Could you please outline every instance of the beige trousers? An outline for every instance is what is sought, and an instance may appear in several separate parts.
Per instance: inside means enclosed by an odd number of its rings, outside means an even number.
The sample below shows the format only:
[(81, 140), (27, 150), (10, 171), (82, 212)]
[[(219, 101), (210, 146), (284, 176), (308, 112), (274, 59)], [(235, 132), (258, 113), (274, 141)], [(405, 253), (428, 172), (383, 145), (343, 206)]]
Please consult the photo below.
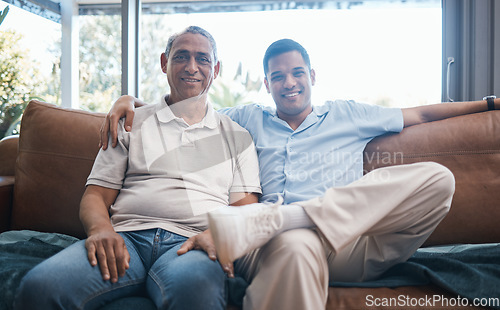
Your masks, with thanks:
[(287, 231), (273, 238), (264, 246), (236, 261), (234, 271), (243, 275), (250, 284), (246, 292), (243, 306), (243, 310), (284, 310), (324, 309), (327, 301), (328, 285), (329, 281), (345, 281), (354, 282), (374, 279), (395, 264), (407, 260), (424, 242), (448, 212), (454, 191), (454, 178), (451, 172), (445, 167), (435, 163), (428, 162), (382, 168), (372, 171), (359, 180), (347, 186), (327, 190), (324, 196), (295, 204), (303, 206), (309, 216), (317, 226), (316, 230), (306, 229), (299, 229)]

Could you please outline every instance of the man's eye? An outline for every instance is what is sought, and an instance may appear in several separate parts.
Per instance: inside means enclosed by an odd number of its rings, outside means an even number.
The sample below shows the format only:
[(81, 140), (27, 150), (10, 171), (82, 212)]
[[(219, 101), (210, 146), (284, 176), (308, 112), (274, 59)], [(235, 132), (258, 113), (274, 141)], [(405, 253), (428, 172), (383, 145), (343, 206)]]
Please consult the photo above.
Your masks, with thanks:
[(206, 64), (210, 63), (210, 59), (206, 57), (198, 57), (197, 60), (198, 62)]
[(188, 58), (187, 57), (186, 55), (177, 55), (173, 57), (173, 60), (176, 61), (184, 61)]
[(271, 79), (271, 81), (280, 81), (284, 78), (283, 77), (282, 75), (275, 75), (277, 76), (273, 76)]
[(295, 75), (293, 76), (298, 77), (302, 76), (306, 73), (302, 71), (298, 71), (293, 74)]

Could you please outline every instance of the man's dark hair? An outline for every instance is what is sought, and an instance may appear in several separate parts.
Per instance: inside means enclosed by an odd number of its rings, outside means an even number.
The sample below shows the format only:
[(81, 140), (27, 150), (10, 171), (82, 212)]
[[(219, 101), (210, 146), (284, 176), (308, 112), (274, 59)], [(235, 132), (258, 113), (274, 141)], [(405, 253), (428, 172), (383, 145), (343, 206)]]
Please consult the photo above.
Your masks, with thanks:
[(214, 64), (216, 64), (218, 60), (217, 49), (215, 40), (209, 32), (202, 28), (197, 26), (190, 26), (178, 33), (172, 35), (168, 40), (165, 52), (166, 56), (168, 57), (174, 41), (180, 36), (187, 33), (198, 34), (205, 36), (209, 41), (211, 45), (213, 54), (213, 58)]
[(295, 41), (290, 39), (283, 39), (276, 41), (269, 46), (265, 53), (263, 63), (265, 76), (267, 73), (269, 68), (268, 64), (270, 59), (281, 54), (292, 51), (298, 51), (301, 55), (309, 69), (311, 69), (310, 60), (309, 56), (305, 48), (301, 45)]

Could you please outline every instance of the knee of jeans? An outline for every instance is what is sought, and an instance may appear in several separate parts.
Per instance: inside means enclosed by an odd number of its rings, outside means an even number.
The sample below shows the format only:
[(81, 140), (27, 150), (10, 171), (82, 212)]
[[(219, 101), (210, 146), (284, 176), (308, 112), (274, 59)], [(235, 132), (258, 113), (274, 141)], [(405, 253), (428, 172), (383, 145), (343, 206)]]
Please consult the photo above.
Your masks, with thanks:
[[(193, 265), (188, 268), (179, 268), (172, 266), (168, 269), (166, 273), (161, 273), (163, 276), (150, 272), (150, 278), (148, 281), (148, 291), (153, 295), (152, 298), (160, 309), (175, 309), (179, 308), (192, 309), (217, 309), (225, 307), (225, 276), (217, 262), (210, 262), (218, 268), (204, 268), (203, 264)], [(149, 287), (153, 282), (155, 288)], [(151, 290), (157, 291), (162, 293), (155, 293)]]
[[(224, 285), (225, 277), (223, 272), (213, 272), (210, 270), (203, 269), (199, 269), (193, 266), (195, 268), (187, 273), (179, 274), (176, 278), (175, 283), (179, 291), (184, 291), (187, 289), (193, 290), (193, 294), (208, 294), (219, 293), (219, 291)], [(212, 291), (212, 293), (208, 293), (208, 291)]]
[(49, 299), (54, 297), (54, 293), (48, 293), (47, 290), (50, 285), (47, 285), (47, 278), (36, 270), (32, 270), (25, 275), (20, 284), (16, 292), (14, 303), (14, 309), (31, 309), (48, 307), (51, 303)]

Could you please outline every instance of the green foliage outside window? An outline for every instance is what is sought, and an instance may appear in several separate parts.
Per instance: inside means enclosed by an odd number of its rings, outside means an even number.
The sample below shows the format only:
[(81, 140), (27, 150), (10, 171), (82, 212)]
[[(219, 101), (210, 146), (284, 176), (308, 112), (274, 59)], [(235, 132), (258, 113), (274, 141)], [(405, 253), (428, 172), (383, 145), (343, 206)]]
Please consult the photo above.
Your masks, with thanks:
[(37, 96), (42, 93), (42, 83), (36, 62), (30, 59), (28, 52), (20, 47), (19, 42), (22, 38), (22, 36), (11, 30), (0, 32), (0, 46), (2, 47), (0, 51), (0, 139), (6, 135), (17, 133), (16, 128), (18, 125), (22, 114), (28, 102)]
[(9, 11), (9, 7), (8, 6), (3, 10), (4, 11), (0, 10), (0, 25), (1, 25), (6, 16)]
[(79, 52), (79, 72), (80, 108), (91, 111), (108, 112), (113, 102), (120, 96), (121, 86), (121, 17), (116, 15), (103, 15), (101, 16), (88, 16), (80, 17)]
[(224, 65), (223, 63), (218, 78), (214, 81), (211, 89), (209, 93), (209, 99), (215, 109), (220, 109), (226, 107), (232, 107), (245, 104), (254, 103), (251, 98), (251, 95), (258, 92), (264, 83), (259, 79), (252, 80), (248, 72), (244, 75), (242, 71), (242, 65), (240, 61), (236, 74), (232, 77), (227, 77), (224, 69)]

